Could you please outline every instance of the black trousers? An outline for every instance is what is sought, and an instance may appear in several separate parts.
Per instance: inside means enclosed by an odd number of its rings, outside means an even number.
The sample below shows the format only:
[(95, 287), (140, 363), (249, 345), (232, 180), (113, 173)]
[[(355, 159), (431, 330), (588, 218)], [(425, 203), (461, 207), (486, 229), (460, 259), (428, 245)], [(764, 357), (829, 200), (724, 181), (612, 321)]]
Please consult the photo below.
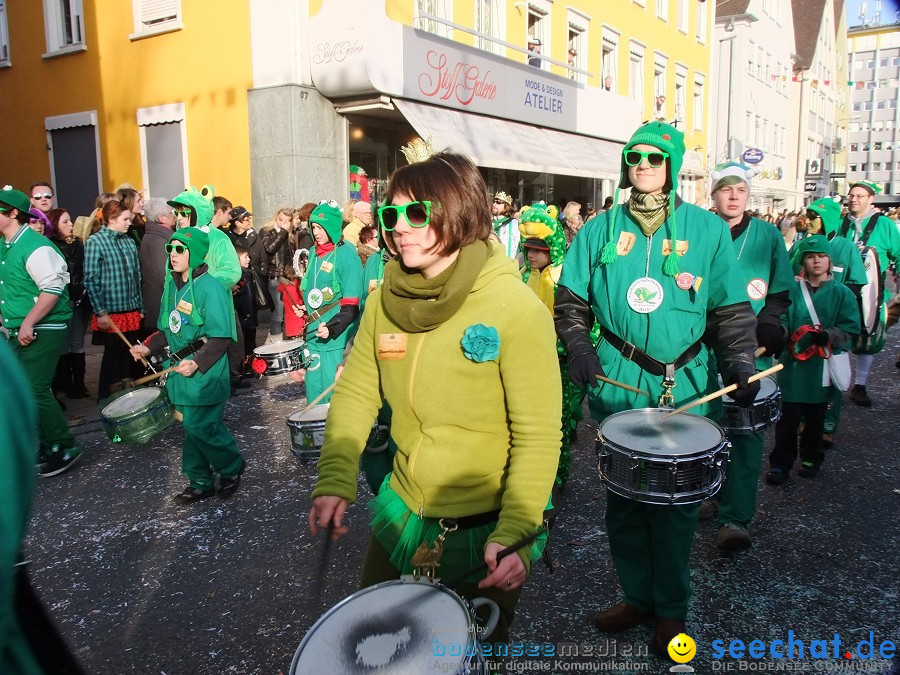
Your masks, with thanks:
[(776, 425), (775, 434), (775, 445), (769, 456), (770, 467), (778, 467), (790, 472), (798, 453), (798, 430), (802, 419), (805, 423), (804, 429), (799, 441), (799, 453), (801, 462), (812, 462), (814, 466), (819, 467), (824, 459), (821, 442), (828, 402), (819, 403), (782, 402), (782, 416)]

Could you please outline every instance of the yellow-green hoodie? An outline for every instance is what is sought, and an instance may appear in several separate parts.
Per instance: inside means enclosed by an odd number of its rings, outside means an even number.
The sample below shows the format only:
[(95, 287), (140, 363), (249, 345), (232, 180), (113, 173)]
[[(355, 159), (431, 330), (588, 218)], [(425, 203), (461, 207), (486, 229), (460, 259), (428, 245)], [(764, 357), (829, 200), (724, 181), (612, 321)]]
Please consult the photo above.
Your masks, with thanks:
[[(352, 502), (356, 497), (358, 461), (384, 395), (393, 412), (391, 433), (398, 446), (390, 484), (411, 511), (426, 517), (461, 517), (501, 509), (498, 525), (489, 540), (506, 546), (533, 532), (541, 522), (557, 468), (561, 438), (561, 393), (553, 319), (532, 291), (521, 282), (516, 264), (494, 243), (492, 253), (459, 311), (433, 331), (405, 334), (387, 317), (381, 302), (382, 286), (369, 296), (353, 348), (332, 399), (313, 497), (339, 496)], [(495, 328), (499, 335), (499, 358), (481, 363), (466, 357), (460, 343), (467, 328), (477, 324)]]

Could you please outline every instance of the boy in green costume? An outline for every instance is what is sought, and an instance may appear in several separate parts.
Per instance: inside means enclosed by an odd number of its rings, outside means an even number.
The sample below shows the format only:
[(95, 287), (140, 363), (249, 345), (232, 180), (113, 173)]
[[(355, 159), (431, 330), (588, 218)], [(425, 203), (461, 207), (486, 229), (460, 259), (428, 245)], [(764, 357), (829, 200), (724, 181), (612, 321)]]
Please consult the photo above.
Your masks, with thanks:
[[(755, 362), (760, 371), (770, 366), (772, 357), (778, 358), (785, 347), (781, 324), (782, 317), (790, 303), (789, 293), (794, 281), (782, 236), (773, 225), (745, 214), (754, 171), (751, 167), (734, 162), (719, 166), (712, 174), (713, 185), (712, 198), (718, 214), (728, 225), (745, 285), (746, 296), (757, 317), (756, 336), (758, 344), (766, 350)], [(724, 550), (740, 550), (748, 548), (752, 541), (748, 529), (756, 510), (756, 497), (764, 445), (764, 432), (728, 433), (732, 448), (727, 466), (725, 484), (714, 500), (707, 500), (701, 507), (700, 518), (710, 517), (718, 511), (717, 547)]]
[[(682, 201), (676, 197), (677, 178), (685, 150), (683, 133), (665, 123), (653, 122), (640, 126), (623, 150), (619, 189), (633, 188), (629, 201), (591, 219), (577, 234), (569, 249), (556, 295), (555, 312), (556, 330), (568, 353), (570, 378), (579, 386), (588, 388), (591, 415), (600, 422), (611, 414), (629, 409), (686, 403), (718, 388), (712, 353), (726, 383), (738, 385), (732, 396), (738, 405), (751, 406), (759, 386), (747, 380), (754, 372), (755, 317), (749, 303), (729, 232), (719, 217)], [(611, 551), (626, 599), (593, 618), (596, 626), (607, 633), (625, 630), (657, 616), (656, 631), (650, 647), (663, 656), (670, 638), (684, 631), (690, 593), (689, 558), (699, 505), (657, 506), (627, 499), (608, 491), (606, 518)], [(652, 393), (650, 397), (607, 385), (597, 388), (598, 373)], [(721, 415), (721, 401), (713, 401), (692, 411), (712, 417)], [(603, 331), (601, 341), (595, 350), (589, 332), (595, 318)]]
[[(333, 384), (338, 366), (342, 363), (344, 348), (356, 329), (361, 295), (363, 291), (363, 269), (354, 246), (344, 244), (341, 237), (342, 215), (338, 206), (325, 202), (316, 206), (309, 217), (315, 243), (311, 250), (306, 274), (301, 283), (301, 288), (307, 321), (305, 332), (312, 361), (305, 374), (306, 398), (311, 401)], [(330, 401), (330, 393), (320, 401), (325, 404)]]
[[(788, 351), (779, 359), (784, 366), (777, 377), (782, 393), (782, 416), (776, 426), (774, 447), (769, 456), (770, 469), (765, 480), (771, 485), (780, 485), (786, 480), (798, 453), (797, 434), (801, 419), (805, 422), (800, 440), (799, 451), (802, 464), (798, 472), (800, 476), (810, 478), (816, 475), (824, 458), (821, 448), (822, 427), (831, 387), (823, 384), (823, 371), (826, 367), (825, 357), (834, 352), (841, 352), (852, 336), (859, 332), (859, 312), (852, 292), (843, 284), (836, 282), (831, 275), (831, 247), (825, 236), (816, 235), (806, 238), (798, 244), (797, 256), (801, 259), (805, 277), (796, 282), (791, 290), (791, 305), (783, 323), (791, 337)], [(808, 303), (812, 304), (819, 321), (812, 318)], [(804, 288), (810, 299), (804, 298)]]
[(189, 504), (216, 495), (215, 476), (220, 475), (218, 495), (223, 498), (230, 498), (237, 489), (246, 464), (235, 440), (223, 422), (224, 405), (230, 395), (230, 380), (226, 351), (235, 334), (234, 311), (230, 292), (209, 273), (205, 260), (209, 250), (209, 237), (201, 228), (191, 227), (174, 232), (166, 247), (170, 257), (171, 276), (167, 278), (163, 293), (158, 329), (144, 345), (135, 345), (131, 351), (135, 359), (163, 351), (167, 346), (173, 354), (172, 360), (178, 360), (177, 369), (168, 379), (166, 385), (170, 400), (183, 416), (184, 440), (182, 454), (182, 468), (190, 483), (175, 499), (179, 504)]

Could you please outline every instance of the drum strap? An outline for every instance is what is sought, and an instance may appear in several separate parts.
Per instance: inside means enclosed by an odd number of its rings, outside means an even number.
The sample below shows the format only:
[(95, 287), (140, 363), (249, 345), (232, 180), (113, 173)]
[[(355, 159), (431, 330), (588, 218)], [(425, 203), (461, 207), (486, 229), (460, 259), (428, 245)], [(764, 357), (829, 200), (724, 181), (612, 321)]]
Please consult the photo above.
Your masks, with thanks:
[(329, 311), (339, 305), (341, 301), (340, 298), (315, 311), (309, 315), (309, 324), (317, 321)]
[(457, 529), (471, 529), (495, 522), (499, 519), (500, 511), (495, 509), (494, 511), (457, 518), (443, 518), (442, 521), (449, 524), (455, 524)]
[(682, 367), (695, 358), (700, 351), (702, 345), (701, 341), (695, 342), (672, 363), (668, 364), (655, 359), (634, 345), (621, 338), (608, 330), (604, 330), (602, 337), (613, 347), (617, 350), (627, 359), (637, 364), (641, 369), (655, 376), (664, 376)]
[(206, 342), (206, 338), (199, 338), (178, 351), (172, 352), (167, 346), (161, 354), (151, 357), (151, 362), (155, 365), (160, 365), (166, 361), (179, 362), (196, 353), (203, 347)]

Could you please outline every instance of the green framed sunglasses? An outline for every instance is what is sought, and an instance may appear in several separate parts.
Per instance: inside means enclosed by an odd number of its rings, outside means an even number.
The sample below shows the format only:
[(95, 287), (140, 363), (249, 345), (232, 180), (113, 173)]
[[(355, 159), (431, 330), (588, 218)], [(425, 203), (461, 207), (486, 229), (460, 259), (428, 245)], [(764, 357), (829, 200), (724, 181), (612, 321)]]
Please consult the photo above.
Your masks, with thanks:
[(669, 157), (668, 153), (659, 150), (649, 151), (628, 150), (624, 154), (624, 159), (627, 166), (634, 167), (640, 165), (645, 158), (650, 167), (655, 168), (661, 168), (665, 162)]
[(174, 251), (178, 255), (182, 255), (188, 251), (188, 247), (182, 244), (177, 244), (167, 243), (165, 246), (166, 253), (170, 254)]
[(414, 228), (421, 228), (427, 226), (430, 221), (431, 210), (433, 204), (431, 201), (423, 200), (421, 201), (413, 201), (401, 206), (388, 205), (379, 207), (378, 212), (379, 222), (385, 231), (392, 231), (396, 228), (401, 214), (409, 225)]
[(189, 209), (180, 210), (176, 208), (173, 212), (175, 216), (188, 218), (191, 214), (191, 210)]

